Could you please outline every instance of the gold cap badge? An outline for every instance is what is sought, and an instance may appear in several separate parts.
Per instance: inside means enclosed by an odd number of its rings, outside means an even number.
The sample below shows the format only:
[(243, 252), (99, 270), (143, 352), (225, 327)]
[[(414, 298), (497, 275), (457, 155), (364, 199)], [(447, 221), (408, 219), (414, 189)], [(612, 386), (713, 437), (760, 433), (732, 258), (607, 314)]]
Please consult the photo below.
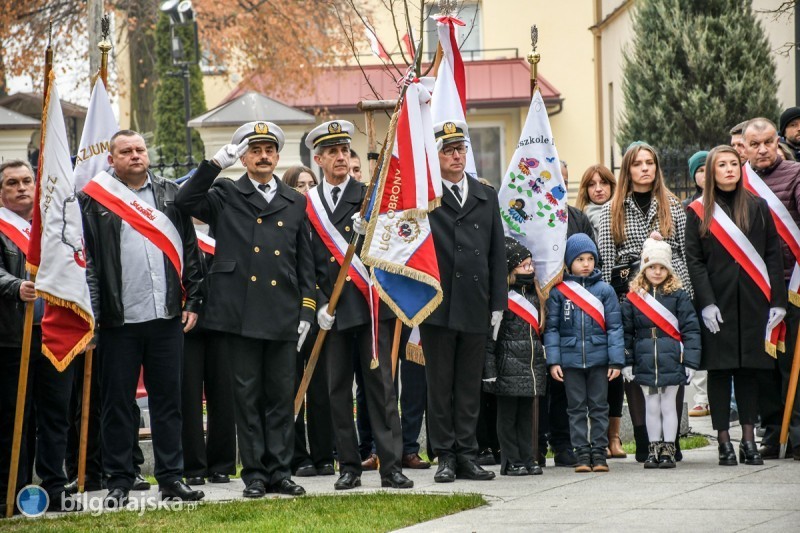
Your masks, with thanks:
[(337, 122), (331, 122), (328, 127), (328, 132), (333, 134), (338, 133), (341, 131), (341, 127), (339, 123)]
[(446, 122), (443, 126), (443, 130), (445, 134), (449, 135), (454, 133), (458, 130), (457, 129), (456, 125), (452, 122)]
[(266, 123), (260, 122), (259, 122), (255, 124), (254, 128), (254, 132), (257, 134), (265, 134), (269, 133), (269, 129)]

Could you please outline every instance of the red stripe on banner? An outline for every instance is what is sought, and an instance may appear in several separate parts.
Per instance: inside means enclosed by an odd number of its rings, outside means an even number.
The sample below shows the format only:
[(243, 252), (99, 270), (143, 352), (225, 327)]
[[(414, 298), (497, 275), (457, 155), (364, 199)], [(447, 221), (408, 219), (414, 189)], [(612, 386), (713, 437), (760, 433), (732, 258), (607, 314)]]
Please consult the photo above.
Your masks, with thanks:
[[(770, 208), (770, 212), (776, 226), (777, 231), (785, 244), (789, 247), (796, 261), (800, 264), (800, 246), (794, 239), (790, 231), (786, 226), (781, 218)], [(757, 191), (753, 188), (748, 179), (744, 167), (742, 169), (742, 177), (745, 188), (754, 195), (760, 198), (760, 196)]]
[(673, 325), (648, 304), (636, 292), (630, 291), (627, 296), (629, 301), (655, 324), (660, 329), (677, 341), (681, 343), (682, 339), (680, 332), (673, 327)]
[(13, 225), (1, 219), (0, 220), (0, 233), (4, 234), (7, 237), (27, 256), (30, 240), (28, 236)]
[(518, 316), (533, 327), (536, 332), (540, 332), (540, 326), (538, 322), (534, 316), (533, 316), (525, 309), (516, 302), (509, 297), (508, 302), (509, 310)]
[[(760, 272), (748, 257), (714, 218), (712, 220), (709, 229), (735, 261), (739, 263), (765, 296), (768, 302), (771, 300), (771, 290), (768, 281), (763, 278)], [(700, 202), (696, 201), (690, 204), (690, 208), (703, 220), (704, 214), (704, 207)]]
[(47, 353), (61, 363), (71, 351), (85, 339), (87, 335), (91, 336), (90, 324), (70, 308), (46, 303), (45, 311), (41, 323), (43, 353)]
[(215, 246), (202, 239), (198, 238), (197, 242), (199, 247), (203, 252), (211, 255), (215, 255)]
[(100, 185), (94, 181), (89, 181), (82, 191), (124, 220), (166, 254), (170, 262), (178, 274), (179, 281), (182, 277), (182, 266), (179, 252), (175, 248), (172, 243), (164, 234), (154, 227), (144, 222), (127, 203), (107, 191)]
[(453, 59), (454, 63), (453, 67), (454, 73), (454, 78), (461, 102), (462, 107), (465, 117), (467, 112), (466, 103), (466, 86), (465, 69), (456, 38), (454, 25), (452, 20), (448, 18), (447, 22), (450, 27), (450, 41), (453, 54)]
[[(389, 204), (395, 203), (395, 211), (416, 208), (416, 188), (413, 143), (410, 128), (407, 99), (404, 99), (398, 120), (396, 134), (396, 143), (399, 159), (399, 172), (393, 176), (388, 176), (384, 196), (389, 200)], [(392, 197), (399, 197), (399, 207), (397, 200), (391, 201)]]
[(591, 317), (601, 328), (605, 333), (606, 327), (604, 316), (600, 314), (598, 310), (581, 297), (579, 294), (572, 290), (569, 286), (562, 282), (556, 286), (564, 295), (580, 308), (583, 312)]
[(432, 277), (437, 281), (440, 281), (440, 277), (438, 265), (438, 260), (436, 254), (433, 238), (430, 233), (423, 242), (417, 249), (408, 259), (405, 264), (406, 267), (422, 272)]

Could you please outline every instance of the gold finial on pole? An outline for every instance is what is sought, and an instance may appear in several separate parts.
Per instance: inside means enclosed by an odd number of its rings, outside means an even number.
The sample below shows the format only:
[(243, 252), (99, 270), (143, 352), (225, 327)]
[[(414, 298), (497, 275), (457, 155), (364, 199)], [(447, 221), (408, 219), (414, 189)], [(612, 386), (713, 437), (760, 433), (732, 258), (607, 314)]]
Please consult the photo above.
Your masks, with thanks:
[(110, 40), (109, 42), (110, 28), (110, 18), (108, 13), (101, 18), (101, 31), (102, 39), (100, 43), (97, 43), (101, 53), (101, 61), (99, 74), (106, 88), (108, 84), (107, 78), (108, 62), (108, 54), (112, 47)]
[(531, 66), (531, 94), (533, 94), (536, 88), (538, 75), (538, 64), (541, 58), (540, 54), (537, 52), (538, 40), (538, 29), (535, 24), (531, 26), (531, 39), (532, 47), (531, 52), (527, 55), (527, 60)]

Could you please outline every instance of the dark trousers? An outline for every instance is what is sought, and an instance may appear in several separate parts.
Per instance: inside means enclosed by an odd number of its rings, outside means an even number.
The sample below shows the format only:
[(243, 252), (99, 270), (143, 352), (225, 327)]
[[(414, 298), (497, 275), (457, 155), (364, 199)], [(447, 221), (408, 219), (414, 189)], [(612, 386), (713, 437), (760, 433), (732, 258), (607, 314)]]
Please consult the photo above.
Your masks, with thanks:
[[(67, 442), (69, 407), (74, 366), (70, 365), (62, 372), (58, 372), (51, 362), (41, 353), (41, 328), (34, 327), (32, 337), (20, 454), (16, 490), (31, 482), (34, 449), (36, 475), (42, 480), (41, 485), (48, 493), (51, 498), (59, 498), (67, 481), (64, 465)], [(0, 494), (6, 497), (13, 437), (21, 348), (0, 348), (0, 449)]]
[(771, 370), (761, 370), (744, 368), (716, 370), (708, 370), (708, 395), (713, 429), (720, 431), (727, 431), (730, 426), (730, 408), (731, 388), (732, 380), (739, 413), (739, 420), (741, 425), (754, 424), (758, 415), (759, 396), (760, 392), (759, 381), (771, 373)]
[[(184, 457), (184, 477), (206, 477), (212, 474), (236, 474), (236, 446), (235, 431), (233, 395), (229, 359), (230, 355), (224, 344), (220, 342), (221, 334), (205, 330), (191, 331), (184, 337), (184, 350), (182, 396), (182, 410), (183, 418), (182, 441)], [(203, 396), (205, 390), (207, 430), (203, 422)]]
[(546, 452), (548, 440), (553, 453), (572, 448), (570, 436), (569, 418), (567, 414), (567, 398), (564, 383), (554, 380), (548, 373), (546, 395), (539, 401), (539, 418), (540, 422), (539, 433), (539, 442), (542, 453)]
[[(305, 401), (301, 408), (295, 421), (295, 434), (294, 455), (291, 463), (293, 471), (302, 466), (312, 465), (318, 467), (324, 464), (333, 464), (334, 440), (327, 380), (327, 364), (323, 351), (317, 361), (316, 366), (306, 393)], [(299, 387), (305, 368), (305, 364), (310, 356), (316, 339), (316, 334), (310, 334), (304, 343), (301, 350), (297, 355), (295, 390)], [(306, 446), (306, 434), (308, 438), (308, 450)]]
[(532, 432), (533, 397), (497, 396), (497, 433), (501, 454), (501, 463), (503, 468), (510, 464), (515, 465), (533, 465)]
[(324, 351), (328, 364), (328, 381), (331, 403), (331, 413), (341, 473), (349, 472), (360, 474), (362, 470), (356, 430), (353, 421), (353, 381), (355, 366), (352, 355), (354, 349), (358, 349), (359, 359), (358, 363), (362, 371), (368, 414), (378, 456), (380, 460), (380, 472), (382, 476), (401, 470), (402, 437), (391, 368), (391, 343), (394, 320), (382, 320), (379, 325), (378, 343), (379, 365), (374, 369), (369, 368), (372, 358), (372, 337), (369, 324), (343, 331), (330, 331), (327, 336)]
[(486, 335), (460, 332), (437, 326), (423, 324), (419, 327), (425, 354), (428, 391), (428, 437), (435, 454), (442, 459), (455, 459), (460, 463), (473, 461), (477, 458), (478, 446), (476, 436), (476, 428), (479, 414), (481, 381), (485, 356)]
[[(585, 369), (564, 368), (564, 382), (567, 399), (571, 441), (573, 448), (587, 450), (591, 448), (595, 450), (602, 450), (605, 454), (605, 449), (608, 445), (608, 404), (607, 397), (608, 381), (607, 376), (608, 368), (604, 366)], [(590, 431), (587, 423), (587, 413), (592, 426)]]
[(622, 417), (622, 412), (624, 400), (624, 381), (621, 375), (610, 381), (608, 387), (609, 417), (617, 418)]
[(155, 463), (155, 477), (162, 486), (181, 479), (183, 473), (181, 397), (183, 334), (181, 321), (178, 317), (171, 319), (160, 319), (113, 328), (100, 329), (99, 347), (102, 403), (102, 451), (103, 467), (108, 479), (108, 489), (118, 488), (131, 489), (134, 479), (133, 452), (135, 437), (138, 432), (139, 420), (133, 408), (140, 368), (144, 371), (144, 381), (148, 394)]
[[(99, 484), (103, 478), (100, 430), (101, 411), (99, 357), (96, 349), (92, 358), (92, 368), (87, 438), (86, 473), (86, 481)], [(82, 414), (85, 355), (81, 354), (73, 360), (74, 374), (71, 400), (70, 405), (70, 426), (65, 464), (68, 478), (72, 480), (77, 479), (78, 473), (81, 420)]]
[(355, 385), (356, 423), (359, 453), (362, 461), (368, 458), (376, 449), (371, 425), (369, 419), (369, 410), (367, 402), (363, 374), (360, 362), (360, 357), (356, 346), (352, 354), (354, 371)]
[(231, 365), (236, 431), (243, 469), (240, 476), (246, 485), (258, 479), (268, 485), (273, 485), (291, 477), (291, 461), (293, 453), (294, 433), (293, 405), (296, 356), (296, 341), (274, 341), (255, 339), (228, 333), (224, 338)]
[(476, 427), (476, 436), (479, 452), (482, 453), (490, 449), (496, 457), (500, 447), (500, 443), (498, 439), (497, 426), (497, 415), (498, 409), (497, 402), (497, 398), (494, 394), (481, 390), (480, 395), (480, 405), (478, 419)]
[[(778, 445), (789, 381), (794, 350), (797, 339), (798, 324), (800, 324), (800, 308), (789, 304), (785, 320), (787, 328), (786, 349), (785, 353), (779, 353), (773, 370), (766, 372), (759, 373), (759, 409), (761, 417), (761, 426), (765, 428), (763, 444), (768, 445)], [(798, 387), (790, 421), (789, 432), (789, 441), (794, 448), (800, 445), (800, 387)]]

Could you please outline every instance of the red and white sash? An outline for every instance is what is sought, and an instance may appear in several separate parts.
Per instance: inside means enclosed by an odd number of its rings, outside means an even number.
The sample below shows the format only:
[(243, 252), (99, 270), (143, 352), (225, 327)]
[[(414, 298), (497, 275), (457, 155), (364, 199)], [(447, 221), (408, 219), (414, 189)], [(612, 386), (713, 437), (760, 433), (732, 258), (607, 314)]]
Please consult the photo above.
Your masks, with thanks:
[[(717, 203), (715, 207), (710, 226), (711, 233), (732, 257), (744, 270), (760, 290), (769, 303), (771, 300), (771, 285), (766, 264), (763, 259), (746, 236)], [(773, 328), (766, 331), (766, 351), (771, 355), (776, 356), (776, 350), (784, 351), (785, 324), (782, 322)], [(701, 197), (688, 205), (702, 221), (704, 215), (704, 207)], [(782, 204), (778, 201), (781, 207), (785, 210)]]
[(524, 296), (513, 290), (508, 292), (508, 307), (510, 311), (532, 326), (537, 333), (540, 333), (539, 314), (535, 306), (528, 301)]
[[(307, 206), (307, 216), (325, 246), (341, 267), (348, 247), (347, 242), (328, 217), (321, 199), (322, 186), (311, 189), (306, 195), (308, 199)], [(348, 270), (348, 275), (364, 297), (369, 307), (372, 320), (373, 342), (373, 364), (377, 362), (377, 335), (379, 304), (379, 296), (377, 290), (374, 286), (368, 270), (358, 256), (354, 254)]]
[(752, 168), (748, 161), (744, 166), (742, 179), (744, 187), (749, 191), (767, 202), (778, 232), (781, 238), (791, 251), (796, 260), (788, 287), (788, 293), (790, 302), (800, 307), (800, 230), (786, 207)]
[(195, 230), (197, 238), (198, 246), (202, 252), (212, 255), (216, 254), (215, 253), (215, 239), (206, 234), (201, 231), (195, 225)]
[(627, 296), (628, 300), (648, 318), (660, 329), (678, 342), (682, 342), (679, 323), (677, 317), (653, 296), (646, 292), (637, 293), (639, 292), (630, 291)]
[(601, 301), (580, 284), (574, 281), (568, 280), (561, 283), (556, 286), (562, 293), (585, 313), (597, 322), (603, 331), (606, 331), (606, 327), (604, 315), (604, 307)]
[(183, 246), (180, 234), (166, 214), (142, 202), (127, 186), (106, 172), (101, 172), (86, 184), (83, 191), (99, 203), (121, 218), (156, 246), (165, 254), (181, 279), (183, 270)]
[(0, 207), (0, 232), (11, 240), (23, 253), (27, 255), (30, 238), (31, 228), (31, 224), (12, 211), (4, 207)]

